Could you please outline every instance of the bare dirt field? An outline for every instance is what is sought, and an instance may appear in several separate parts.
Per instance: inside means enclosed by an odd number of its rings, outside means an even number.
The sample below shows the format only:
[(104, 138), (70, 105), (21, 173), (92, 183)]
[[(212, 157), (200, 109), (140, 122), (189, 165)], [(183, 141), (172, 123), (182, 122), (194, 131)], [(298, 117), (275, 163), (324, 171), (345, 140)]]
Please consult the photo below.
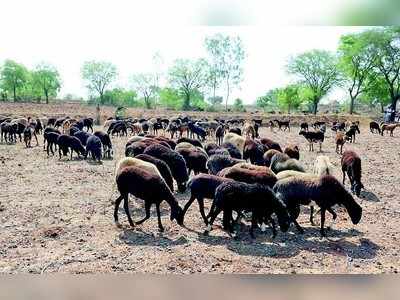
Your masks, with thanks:
[[(169, 221), (169, 208), (164, 201), (162, 208), (164, 233), (158, 232), (155, 208), (152, 208), (152, 218), (134, 229), (130, 229), (122, 206), (119, 215), (124, 228), (117, 228), (113, 222), (113, 207), (109, 203), (115, 161), (123, 156), (126, 137), (112, 139), (116, 149), (114, 160), (105, 160), (101, 166), (84, 160), (50, 157), (39, 146), (27, 150), (21, 142), (14, 145), (0, 144), (0, 273), (108, 273), (113, 272), (124, 273), (139, 272), (164, 273), (392, 273), (400, 271), (399, 253), (400, 187), (399, 163), (400, 131), (394, 132), (395, 137), (372, 135), (364, 124), (355, 144), (346, 144), (344, 149), (353, 149), (362, 156), (364, 192), (357, 200), (364, 210), (360, 224), (354, 226), (344, 210), (338, 209), (338, 219), (326, 238), (320, 238), (318, 227), (312, 227), (308, 220), (308, 211), (304, 208), (298, 222), (305, 228), (305, 234), (299, 235), (293, 225), (287, 233), (279, 232), (274, 241), (268, 228), (265, 234), (256, 230), (256, 239), (252, 240), (248, 233), (248, 223), (242, 225), (238, 240), (232, 239), (223, 231), (215, 229), (206, 238), (203, 234), (205, 227), (199, 213), (197, 203), (193, 203), (185, 219), (186, 229)], [(304, 138), (298, 135), (298, 127), (294, 127), (290, 133), (273, 132), (263, 127), (260, 131), (261, 137), (269, 137), (283, 145), (298, 144), (301, 150), (301, 160), (310, 172), (317, 152), (309, 152)], [(335, 151), (333, 132), (328, 129), (326, 140), (323, 145), (323, 154), (329, 156), (336, 168), (336, 175), (341, 179), (340, 157)], [(16, 107), (0, 104), (0, 114), (36, 114), (30, 105), (22, 105), (19, 111), (11, 111)], [(134, 221), (144, 216), (143, 201), (131, 198), (130, 207)], [(59, 106), (58, 114), (84, 115), (93, 116), (92, 110), (79, 112), (73, 109), (67, 112)], [(176, 195), (182, 207), (189, 198), (189, 193)], [(37, 113), (56, 114), (56, 108), (46, 111), (43, 105)], [(217, 219), (216, 224), (221, 224), (221, 219)], [(212, 204), (206, 201), (207, 208)], [(331, 216), (327, 214), (328, 224)], [(42, 135), (39, 140), (42, 147)], [(118, 196), (114, 191), (113, 198)]]

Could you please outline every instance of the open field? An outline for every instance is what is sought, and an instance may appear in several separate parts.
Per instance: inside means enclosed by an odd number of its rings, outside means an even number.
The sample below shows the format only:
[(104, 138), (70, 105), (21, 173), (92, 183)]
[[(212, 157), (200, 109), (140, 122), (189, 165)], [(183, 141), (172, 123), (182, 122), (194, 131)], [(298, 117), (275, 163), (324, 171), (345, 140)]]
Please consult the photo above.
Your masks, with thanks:
[[(345, 211), (338, 209), (338, 219), (326, 238), (320, 238), (318, 227), (312, 227), (308, 220), (308, 211), (303, 208), (299, 221), (306, 231), (304, 235), (299, 235), (293, 225), (287, 233), (279, 232), (274, 241), (268, 228), (266, 234), (256, 231), (256, 239), (252, 241), (248, 234), (248, 223), (242, 227), (238, 240), (231, 239), (222, 230), (214, 229), (207, 238), (203, 235), (204, 225), (199, 213), (197, 203), (193, 203), (185, 218), (186, 230), (169, 221), (169, 208), (164, 201), (162, 208), (164, 232), (159, 234), (154, 206), (152, 210), (152, 218), (134, 229), (130, 229), (122, 206), (119, 213), (122, 230), (113, 224), (113, 207), (109, 203), (115, 161), (123, 156), (126, 137), (113, 139), (116, 154), (114, 160), (105, 160), (101, 166), (82, 160), (48, 157), (41, 146), (28, 149), (21, 143), (14, 145), (0, 144), (0, 269), (1, 273), (45, 273), (52, 272), (75, 273), (143, 272), (162, 273), (378, 273), (400, 271), (399, 253), (400, 187), (399, 165), (400, 131), (395, 131), (393, 137), (371, 134), (366, 126), (367, 120), (363, 120), (361, 131), (355, 144), (346, 144), (344, 149), (353, 149), (362, 157), (364, 190), (357, 200), (363, 208), (363, 216), (359, 225), (353, 226)], [(93, 116), (94, 107), (76, 106), (15, 105), (0, 103), (0, 114), (31, 115), (44, 114), (48, 115)], [(308, 145), (295, 126), (290, 133), (271, 132), (269, 128), (261, 127), (260, 136), (269, 137), (284, 146), (288, 144), (298, 144), (301, 150), (301, 160), (309, 171), (318, 153), (308, 151)], [(340, 156), (336, 154), (332, 132), (329, 128), (323, 147), (323, 155), (328, 155), (336, 168), (336, 175), (341, 179)], [(143, 201), (131, 199), (131, 210), (134, 221), (144, 216)], [(189, 193), (176, 195), (182, 207), (189, 198)], [(104, 115), (112, 115), (113, 109), (104, 109)], [(222, 213), (215, 223), (220, 224)], [(210, 206), (210, 201), (206, 201), (206, 208)], [(328, 225), (331, 216), (327, 214)], [(42, 147), (42, 136), (39, 140)]]

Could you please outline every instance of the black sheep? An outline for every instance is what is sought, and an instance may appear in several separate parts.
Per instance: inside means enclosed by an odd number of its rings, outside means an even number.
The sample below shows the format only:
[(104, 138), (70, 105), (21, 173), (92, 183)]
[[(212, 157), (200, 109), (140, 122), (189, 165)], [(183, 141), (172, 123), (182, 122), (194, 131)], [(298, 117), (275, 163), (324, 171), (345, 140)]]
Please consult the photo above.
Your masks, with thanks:
[(360, 135), (360, 130), (358, 126), (359, 125), (352, 124), (354, 125), (351, 125), (349, 130), (345, 133), (346, 137), (346, 140), (350, 142), (351, 143), (355, 143), (355, 139), (356, 133), (359, 133)]
[(371, 133), (375, 133), (373, 132), (378, 131), (379, 134), (381, 134), (381, 131), (380, 126), (377, 122), (373, 121), (371, 122), (370, 123), (370, 129)]
[[(311, 205), (313, 200), (321, 209), (321, 227), (320, 232), (322, 236), (325, 236), (325, 231), (324, 227), (325, 221), (325, 214), (327, 210), (333, 215), (334, 220), (337, 214), (333, 211), (332, 207), (337, 204), (345, 207), (353, 223), (356, 224), (360, 221), (362, 214), (362, 209), (356, 202), (352, 196), (336, 178), (330, 175), (325, 175), (320, 177), (290, 177), (278, 181), (274, 187), (277, 197), (281, 199), (286, 205), (293, 223), (295, 224), (299, 232), (303, 233), (304, 231), (296, 220), (300, 212), (300, 205)], [(312, 221), (312, 216), (313, 212), (311, 212), (310, 221)]]
[(188, 128), (190, 132), (191, 137), (193, 137), (195, 134), (197, 137), (197, 138), (202, 140), (203, 141), (204, 141), (207, 135), (206, 129), (205, 131), (202, 127), (201, 127), (197, 125), (192, 122), (189, 122), (188, 124)]
[(223, 211), (223, 227), (230, 235), (234, 233), (232, 212), (235, 211), (239, 214), (248, 211), (252, 213), (250, 232), (251, 237), (254, 238), (253, 230), (261, 223), (268, 222), (272, 225), (273, 235), (274, 237), (276, 234), (275, 224), (271, 216), (276, 213), (281, 230), (285, 233), (288, 229), (290, 224), (290, 218), (283, 202), (277, 198), (271, 188), (258, 184), (250, 184), (232, 181), (223, 183), (217, 187), (215, 194), (215, 198), (213, 202), (209, 216), (210, 218), (208, 226), (205, 232), (206, 236), (208, 234), (216, 217)]
[(208, 158), (207, 154), (203, 151), (200, 150), (196, 148), (189, 149), (187, 148), (183, 148), (176, 151), (181, 154), (184, 158), (185, 159), (188, 170), (189, 176), (192, 170), (196, 176), (199, 173), (207, 173), (207, 168), (206, 166)]
[(82, 120), (83, 126), (84, 127), (86, 127), (86, 129), (88, 132), (90, 128), (91, 132), (93, 132), (93, 118), (85, 118)]
[(221, 145), (223, 149), (224, 148), (227, 149), (231, 157), (238, 159), (242, 159), (242, 155), (240, 151), (234, 144), (227, 142), (226, 142)]
[(169, 148), (159, 144), (149, 145), (145, 150), (143, 154), (147, 154), (162, 160), (167, 163), (171, 171), (173, 176), (176, 181), (180, 192), (184, 192), (186, 189), (186, 182), (188, 181), (189, 177), (187, 172), (187, 168), (185, 160), (182, 155), (175, 151)]
[(309, 143), (309, 151), (314, 151), (313, 144), (317, 142), (318, 142), (320, 146), (320, 153), (322, 150), (322, 144), (324, 141), (324, 132), (320, 131), (311, 132), (313, 131), (308, 132), (304, 131), (300, 131), (299, 134), (299, 135), (303, 135)]
[(101, 141), (103, 146), (103, 150), (104, 156), (106, 156), (109, 158), (111, 158), (113, 154), (113, 148), (111, 140), (109, 135), (106, 133), (102, 131), (97, 131), (92, 134), (100, 138)]
[(308, 131), (309, 126), (307, 122), (302, 122), (300, 125), (300, 129), (306, 131)]
[(199, 174), (190, 179), (188, 186), (191, 192), (191, 196), (189, 200), (186, 204), (183, 210), (183, 217), (193, 202), (197, 199), (201, 215), (206, 225), (208, 224), (207, 216), (205, 215), (204, 208), (204, 198), (210, 199), (214, 199), (215, 191), (219, 185), (225, 182), (232, 181), (232, 179), (220, 177), (215, 175), (205, 174)]
[(280, 152), (282, 152), (282, 150), (279, 144), (276, 142), (270, 139), (266, 138), (262, 138), (258, 141), (266, 147), (266, 149), (265, 151), (272, 149), (274, 149)]
[(61, 133), (54, 132), (50, 131), (46, 131), (46, 130), (51, 128), (52, 127), (47, 127), (43, 135), (44, 139), (44, 144), (47, 143), (47, 154), (49, 157), (49, 149), (54, 156), (53, 145), (55, 146), (55, 150), (58, 150), (56, 149), (58, 138), (61, 134)]
[(225, 168), (230, 167), (238, 163), (246, 162), (244, 160), (238, 159), (233, 158), (225, 155), (221, 155), (217, 154), (212, 156), (211, 156), (207, 162), (207, 170), (208, 168), (210, 174), (215, 175), (219, 172)]
[(343, 175), (343, 184), (345, 184), (345, 178), (346, 172), (348, 176), (351, 184), (351, 191), (357, 195), (358, 196), (360, 196), (361, 188), (363, 188), (364, 187), (361, 181), (361, 172), (362, 174), (361, 165), (361, 160), (359, 156), (354, 152), (349, 150), (344, 152), (341, 159), (341, 163)]
[(155, 165), (160, 173), (162, 177), (163, 177), (171, 191), (174, 191), (173, 181), (173, 177), (170, 169), (166, 163), (162, 160), (156, 158), (152, 156), (145, 154), (140, 154), (136, 156), (135, 157), (135, 158), (140, 159), (144, 161), (149, 162)]
[[(118, 220), (118, 211), (121, 201), (124, 200), (124, 208), (130, 225), (132, 226), (141, 224), (145, 221), (150, 218), (150, 209), (153, 203), (155, 204), (157, 213), (159, 231), (164, 231), (161, 221), (160, 208), (160, 203), (165, 199), (171, 208), (171, 213), (170, 217), (171, 221), (175, 219), (179, 225), (183, 225), (183, 213), (174, 196), (162, 178), (137, 167), (131, 166), (123, 168), (116, 178), (117, 185), (120, 195), (115, 201), (114, 218), (116, 224), (119, 225)], [(134, 223), (131, 217), (128, 204), (129, 194), (130, 194), (145, 201), (145, 208), (146, 216), (141, 220)]]
[(81, 155), (85, 156), (86, 152), (85, 149), (79, 139), (75, 137), (63, 134), (58, 137), (57, 143), (59, 147), (59, 156), (61, 160), (62, 153), (64, 157), (65, 156), (66, 156), (69, 150), (71, 154), (71, 161), (74, 150), (76, 152), (79, 158), (80, 158), (80, 154)]
[(215, 135), (216, 139), (216, 143), (219, 145), (221, 145), (221, 143), (222, 143), (225, 132), (225, 125), (220, 125), (216, 128)]
[(90, 153), (92, 157), (93, 160), (98, 160), (96, 161), (100, 162), (102, 158), (102, 144), (100, 138), (94, 135), (90, 135), (87, 141), (86, 147), (85, 160), (89, 154)]
[(243, 159), (245, 160), (249, 159), (252, 164), (259, 165), (264, 165), (264, 158), (263, 160), (264, 149), (263, 145), (251, 139), (247, 138), (245, 142), (243, 153)]
[(203, 148), (203, 147), (200, 141), (199, 140), (185, 137), (182, 137), (178, 139), (176, 143), (177, 144), (184, 142), (186, 142), (198, 147)]
[[(61, 135), (61, 132), (58, 130), (52, 127), (47, 127), (44, 129), (43, 140), (43, 149), (47, 148), (46, 147), (46, 139), (47, 141), (45, 134), (48, 133), (53, 132), (51, 133), (56, 133), (57, 135)], [(57, 141), (53, 142), (56, 146), (56, 142)]]
[(72, 135), (76, 137), (81, 141), (82, 145), (86, 146), (87, 144), (88, 139), (92, 136), (91, 134), (85, 131), (78, 131), (76, 132)]

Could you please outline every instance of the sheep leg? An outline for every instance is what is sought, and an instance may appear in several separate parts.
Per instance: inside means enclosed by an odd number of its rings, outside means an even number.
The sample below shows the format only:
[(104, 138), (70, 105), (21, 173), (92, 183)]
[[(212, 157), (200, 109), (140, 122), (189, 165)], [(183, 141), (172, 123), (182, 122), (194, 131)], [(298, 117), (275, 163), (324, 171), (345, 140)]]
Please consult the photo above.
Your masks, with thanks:
[[(186, 213), (189, 208), (195, 199), (196, 199), (192, 194), (189, 200), (185, 205), (183, 209), (183, 215), (184, 217)], [(199, 201), (199, 205), (200, 207), (200, 203)], [(207, 226), (207, 223), (206, 224)]]
[(146, 215), (142, 220), (135, 222), (136, 225), (140, 225), (141, 224), (145, 221), (150, 218), (150, 213), (151, 203), (148, 201), (146, 201), (145, 204), (145, 211)]
[(250, 230), (249, 232), (252, 239), (254, 239), (255, 238), (254, 233), (254, 228), (257, 228), (258, 227), (257, 222), (256, 213), (255, 215), (253, 211), (251, 223)]
[(315, 226), (314, 219), (313, 221), (314, 213), (314, 206), (310, 206), (310, 221), (311, 225)]
[(273, 233), (272, 238), (275, 238), (277, 234), (277, 232), (275, 222), (272, 218), (269, 218), (269, 222), (271, 226), (272, 230)]
[(218, 209), (215, 205), (215, 210), (214, 208), (211, 212), (210, 210), (210, 220), (206, 229), (204, 232), (204, 235), (208, 235), (212, 228), (212, 226), (216, 218), (220, 213), (223, 210), (219, 208)]
[(343, 169), (342, 173), (343, 171), (343, 179), (342, 183), (344, 186), (345, 182), (345, 172)]
[(326, 210), (325, 208), (321, 208), (321, 228), (320, 230), (321, 236), (325, 237), (326, 236), (324, 228), (325, 220), (325, 216)]
[(135, 225), (131, 217), (131, 213), (130, 215), (128, 200), (129, 200), (128, 194), (126, 194), (123, 196), (124, 202), (124, 209), (128, 219), (129, 223), (133, 228)]
[(158, 225), (159, 229), (160, 232), (164, 232), (164, 230), (161, 220), (160, 207), (160, 203), (156, 203), (156, 209), (158, 221)]
[(206, 225), (208, 224), (208, 220), (206, 214), (205, 216), (204, 205), (204, 200), (203, 198), (199, 198), (198, 201), (200, 212), (203, 219)]
[(123, 196), (121, 195), (115, 200), (114, 217), (115, 224), (119, 227), (120, 225), (118, 221), (118, 209), (121, 202), (123, 198)]

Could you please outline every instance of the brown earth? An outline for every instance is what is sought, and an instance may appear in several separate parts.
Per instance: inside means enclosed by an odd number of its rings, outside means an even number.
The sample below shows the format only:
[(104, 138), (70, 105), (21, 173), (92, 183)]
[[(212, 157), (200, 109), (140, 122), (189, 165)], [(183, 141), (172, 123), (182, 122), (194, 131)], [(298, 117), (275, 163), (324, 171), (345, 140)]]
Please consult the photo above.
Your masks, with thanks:
[[(256, 230), (256, 239), (252, 241), (248, 234), (248, 223), (243, 224), (237, 240), (228, 237), (226, 233), (218, 229), (213, 230), (207, 238), (202, 234), (205, 228), (195, 202), (189, 210), (185, 220), (187, 230), (169, 221), (169, 207), (163, 202), (162, 210), (165, 232), (159, 234), (154, 206), (152, 210), (152, 218), (134, 229), (129, 228), (125, 214), (121, 206), (119, 214), (123, 229), (114, 226), (112, 214), (113, 208), (109, 203), (115, 160), (105, 160), (101, 166), (82, 160), (52, 157), (48, 158), (42, 147), (25, 148), (21, 142), (14, 145), (0, 144), (0, 264), (0, 273), (47, 273), (51, 272), (74, 273), (145, 272), (158, 273), (391, 273), (400, 271), (399, 252), (400, 188), (399, 163), (400, 129), (393, 137), (371, 134), (367, 127), (363, 126), (355, 144), (346, 144), (344, 149), (353, 149), (362, 156), (363, 170), (363, 183), (366, 189), (357, 200), (363, 208), (363, 216), (360, 224), (353, 226), (345, 211), (338, 209), (338, 219), (326, 238), (320, 237), (318, 228), (310, 225), (306, 208), (298, 220), (307, 233), (300, 236), (292, 225), (288, 233), (281, 233), (272, 241), (269, 228), (264, 234)], [(0, 114), (30, 115), (43, 114), (51, 115), (56, 114), (93, 115), (93, 107), (84, 107), (78, 112), (76, 106), (66, 106), (6, 105), (0, 104)], [(310, 172), (317, 152), (308, 152), (308, 147), (303, 137), (298, 135), (298, 128), (293, 128), (290, 133), (272, 132), (266, 128), (261, 128), (261, 136), (270, 137), (283, 145), (298, 144), (301, 149), (301, 160)], [(340, 177), (340, 156), (335, 153), (332, 133), (329, 129), (322, 153), (329, 156), (336, 168), (336, 176)], [(135, 221), (144, 216), (143, 202), (131, 197), (131, 211)], [(122, 158), (126, 137), (113, 139), (116, 149), (116, 159)], [(177, 195), (180, 205), (184, 205), (189, 197), (189, 193)], [(217, 219), (216, 224), (220, 224), (221, 220)], [(42, 137), (38, 138), (42, 146)]]

